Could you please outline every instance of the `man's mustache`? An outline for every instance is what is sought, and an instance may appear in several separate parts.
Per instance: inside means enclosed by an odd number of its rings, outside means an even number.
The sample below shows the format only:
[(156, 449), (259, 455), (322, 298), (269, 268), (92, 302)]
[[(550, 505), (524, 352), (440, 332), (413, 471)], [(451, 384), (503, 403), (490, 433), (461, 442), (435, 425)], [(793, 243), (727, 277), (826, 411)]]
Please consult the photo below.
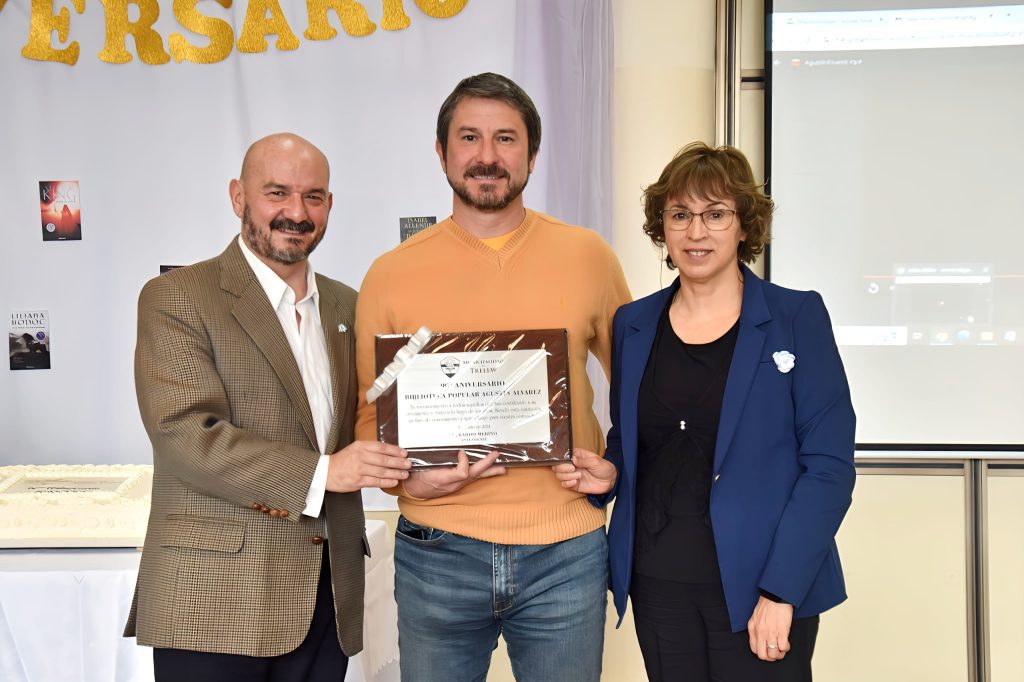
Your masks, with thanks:
[(314, 224), (308, 220), (300, 222), (296, 222), (282, 216), (279, 216), (271, 221), (269, 225), (271, 230), (287, 231), (312, 232), (315, 230)]
[(465, 177), (471, 177), (488, 176), (498, 178), (508, 178), (509, 176), (507, 171), (496, 164), (487, 165), (479, 164), (468, 168), (465, 172)]

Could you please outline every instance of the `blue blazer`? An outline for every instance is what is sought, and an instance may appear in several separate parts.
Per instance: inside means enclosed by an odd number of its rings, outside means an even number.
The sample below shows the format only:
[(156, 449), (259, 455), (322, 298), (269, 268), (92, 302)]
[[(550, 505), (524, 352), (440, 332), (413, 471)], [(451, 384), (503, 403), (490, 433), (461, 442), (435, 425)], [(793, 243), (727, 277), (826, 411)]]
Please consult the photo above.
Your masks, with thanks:
[[(713, 464), (710, 513), (726, 601), (733, 631), (744, 630), (762, 589), (794, 605), (796, 618), (816, 615), (843, 601), (847, 595), (834, 537), (849, 506), (854, 485), (855, 418), (848, 385), (825, 306), (819, 294), (786, 289), (764, 281), (743, 266), (744, 287), (737, 340), (725, 388)], [(608, 495), (591, 497), (598, 507), (616, 499), (609, 529), (611, 586), (620, 624), (627, 602), (632, 572), (636, 503), (638, 393), (662, 311), (679, 286), (678, 278), (670, 287), (620, 308), (614, 318), (611, 390), (611, 426), (605, 457), (616, 465), (618, 476), (615, 488)], [(781, 371), (772, 355), (783, 350), (795, 355), (795, 365), (787, 374)]]

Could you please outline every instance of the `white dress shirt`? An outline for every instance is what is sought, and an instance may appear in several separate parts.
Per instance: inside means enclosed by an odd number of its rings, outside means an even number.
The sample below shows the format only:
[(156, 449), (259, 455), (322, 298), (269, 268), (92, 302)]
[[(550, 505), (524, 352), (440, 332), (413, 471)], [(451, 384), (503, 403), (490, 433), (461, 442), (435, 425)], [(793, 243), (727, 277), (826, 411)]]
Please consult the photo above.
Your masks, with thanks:
[(240, 235), (238, 242), (244, 256), (259, 281), (276, 313), (298, 366), (313, 419), (318, 448), (321, 453), (306, 500), (306, 506), (302, 513), (314, 517), (319, 516), (325, 494), (330, 453), (325, 452), (326, 444), (333, 418), (332, 390), (329, 360), (319, 310), (319, 296), (313, 269), (307, 260), (307, 293), (303, 299), (296, 301), (294, 290), (248, 248)]

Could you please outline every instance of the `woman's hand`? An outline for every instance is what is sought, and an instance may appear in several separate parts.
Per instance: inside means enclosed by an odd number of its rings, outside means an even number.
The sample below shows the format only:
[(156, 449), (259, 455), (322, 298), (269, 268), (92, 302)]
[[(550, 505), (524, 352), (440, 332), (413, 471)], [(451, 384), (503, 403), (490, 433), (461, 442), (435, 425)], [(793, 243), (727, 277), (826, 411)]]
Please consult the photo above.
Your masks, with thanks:
[(594, 453), (581, 448), (573, 448), (572, 463), (567, 462), (554, 465), (552, 469), (564, 488), (572, 489), (583, 494), (603, 494), (609, 492), (614, 486), (617, 476), (615, 465)]
[(748, 622), (749, 643), (752, 652), (765, 661), (774, 661), (783, 659), (790, 649), (789, 636), (793, 618), (793, 606), (785, 603), (776, 603), (761, 595)]

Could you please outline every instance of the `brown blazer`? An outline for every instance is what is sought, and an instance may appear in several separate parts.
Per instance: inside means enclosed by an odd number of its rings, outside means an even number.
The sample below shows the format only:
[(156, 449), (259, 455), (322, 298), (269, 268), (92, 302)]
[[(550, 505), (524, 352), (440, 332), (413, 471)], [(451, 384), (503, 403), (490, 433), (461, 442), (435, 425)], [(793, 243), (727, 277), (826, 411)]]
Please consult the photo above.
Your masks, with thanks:
[[(156, 277), (145, 285), (139, 299), (135, 378), (140, 412), (155, 451), (152, 507), (133, 605), (124, 634), (148, 646), (260, 656), (280, 655), (296, 648), (304, 639), (312, 618), (323, 549), (322, 538), (328, 539), (339, 639), (344, 652), (350, 656), (362, 650), (364, 555), (368, 553), (360, 493), (326, 493), (322, 517), (314, 519), (301, 514), (318, 459), (313, 421), (298, 368), (278, 319), (235, 239), (219, 257)], [(355, 290), (317, 274), (321, 316), (331, 368), (334, 419), (327, 442), (328, 454), (352, 442), (356, 384), (354, 362)]]

